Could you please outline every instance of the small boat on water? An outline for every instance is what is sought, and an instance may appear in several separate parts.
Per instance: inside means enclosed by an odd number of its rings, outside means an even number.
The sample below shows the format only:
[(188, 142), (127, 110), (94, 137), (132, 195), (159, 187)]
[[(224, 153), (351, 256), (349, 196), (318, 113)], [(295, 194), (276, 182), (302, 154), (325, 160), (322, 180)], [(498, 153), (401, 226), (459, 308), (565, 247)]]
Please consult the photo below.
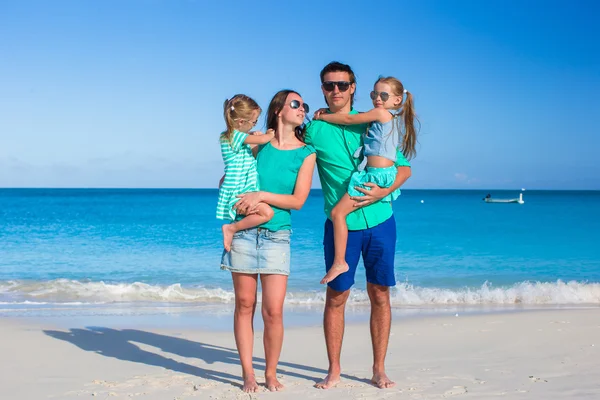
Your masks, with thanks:
[(523, 195), (524, 194), (520, 193), (519, 198), (507, 199), (493, 199), (489, 193), (483, 200), (487, 203), (513, 203), (524, 204)]

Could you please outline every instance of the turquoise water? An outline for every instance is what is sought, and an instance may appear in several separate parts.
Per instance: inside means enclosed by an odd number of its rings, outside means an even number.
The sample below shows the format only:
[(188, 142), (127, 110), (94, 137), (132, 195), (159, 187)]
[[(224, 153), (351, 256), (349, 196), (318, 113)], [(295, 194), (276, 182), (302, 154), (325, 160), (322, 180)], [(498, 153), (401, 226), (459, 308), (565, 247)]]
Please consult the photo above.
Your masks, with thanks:
[[(230, 305), (233, 299), (230, 274), (219, 269), (221, 251), (220, 222), (214, 218), (217, 190), (0, 189), (0, 301), (2, 310), (49, 308), (58, 305), (68, 305), (74, 308), (101, 304), (103, 310), (121, 310), (155, 304), (160, 306)], [(481, 201), (487, 191), (406, 190), (393, 205), (399, 231), (395, 267), (399, 286), (392, 292), (394, 307), (432, 307), (454, 305), (485, 306), (493, 305), (600, 304), (600, 191), (524, 191), (525, 204), (488, 204)], [(322, 236), (324, 219), (322, 194), (319, 190), (313, 190), (304, 208), (293, 214), (292, 265), (287, 301), (287, 305), (301, 307), (323, 304), (324, 290), (318, 282), (323, 274)], [(358, 305), (366, 303), (364, 271), (359, 268), (356, 288), (350, 301)], [(520, 191), (491, 191), (494, 197), (505, 198), (518, 197)]]

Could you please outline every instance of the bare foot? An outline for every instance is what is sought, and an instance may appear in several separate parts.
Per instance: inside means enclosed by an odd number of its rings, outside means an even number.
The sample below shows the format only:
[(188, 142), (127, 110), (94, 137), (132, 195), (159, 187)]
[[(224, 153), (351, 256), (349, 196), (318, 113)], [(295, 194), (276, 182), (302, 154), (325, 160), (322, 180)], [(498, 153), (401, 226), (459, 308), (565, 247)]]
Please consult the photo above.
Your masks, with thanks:
[(334, 279), (341, 274), (347, 272), (349, 269), (349, 265), (345, 262), (341, 262), (343, 263), (334, 263), (323, 279), (319, 282), (322, 284), (326, 284)]
[(377, 387), (381, 389), (391, 388), (395, 386), (396, 384), (397, 383), (391, 381), (387, 376), (385, 373), (374, 373), (373, 378), (372, 376), (371, 382)]
[(248, 375), (248, 376), (244, 378), (244, 382), (243, 385), (242, 390), (247, 393), (253, 393), (258, 391), (258, 385), (255, 378), (255, 375)]
[(226, 224), (222, 226), (223, 240), (223, 244), (226, 251), (229, 252), (231, 247), (232, 242), (235, 231), (232, 224)]
[(336, 375), (328, 374), (324, 380), (315, 384), (314, 386), (319, 389), (328, 389), (332, 388), (336, 386), (340, 383), (340, 379), (339, 375)]
[(279, 382), (277, 378), (278, 377), (266, 377), (265, 380), (265, 385), (268, 390), (272, 392), (276, 391), (280, 391), (284, 389), (284, 385)]

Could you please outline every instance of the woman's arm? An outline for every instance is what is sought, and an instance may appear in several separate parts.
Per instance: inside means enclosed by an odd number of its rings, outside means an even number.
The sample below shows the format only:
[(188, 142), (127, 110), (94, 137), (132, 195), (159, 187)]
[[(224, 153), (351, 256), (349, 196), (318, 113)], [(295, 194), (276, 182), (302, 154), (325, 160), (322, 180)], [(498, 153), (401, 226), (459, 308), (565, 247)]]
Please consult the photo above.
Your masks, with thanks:
[(236, 203), (235, 208), (243, 212), (247, 215), (255, 210), (258, 203), (263, 202), (282, 209), (290, 209), (299, 210), (304, 204), (310, 191), (316, 158), (316, 154), (313, 153), (305, 158), (302, 165), (299, 170), (296, 181), (293, 194), (287, 195), (277, 194), (263, 191), (247, 193), (239, 196), (241, 200)]
[(352, 125), (368, 123), (376, 121), (383, 122), (387, 122), (392, 118), (389, 112), (383, 108), (375, 108), (371, 110), (363, 113), (355, 114), (344, 114), (338, 113), (334, 114), (328, 113), (316, 113), (314, 118), (322, 120), (330, 123), (342, 125)]

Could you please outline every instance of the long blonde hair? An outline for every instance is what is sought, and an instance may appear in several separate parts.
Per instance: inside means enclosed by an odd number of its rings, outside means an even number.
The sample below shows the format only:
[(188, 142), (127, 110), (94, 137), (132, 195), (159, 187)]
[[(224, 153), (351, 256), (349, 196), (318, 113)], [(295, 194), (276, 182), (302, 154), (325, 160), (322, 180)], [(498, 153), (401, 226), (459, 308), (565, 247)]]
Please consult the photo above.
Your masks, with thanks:
[(221, 140), (226, 140), (230, 141), (236, 125), (235, 120), (245, 119), (248, 120), (252, 117), (252, 113), (258, 109), (259, 115), (262, 110), (255, 100), (243, 94), (236, 94), (230, 99), (225, 100), (223, 107), (224, 109), (224, 118), (226, 126), (226, 131), (221, 134)]
[[(404, 90), (404, 87), (401, 81), (393, 77), (381, 77), (374, 83), (376, 84), (380, 82), (388, 84), (391, 88), (394, 94), (403, 98), (401, 103), (397, 111), (394, 115), (394, 120), (399, 136), (399, 141), (401, 150), (405, 157), (410, 160), (416, 156), (416, 147), (418, 130), (415, 126), (415, 121), (419, 124), (420, 129), (420, 123), (415, 112), (413, 95), (409, 92)], [(405, 93), (407, 99), (403, 99)], [(402, 135), (403, 127), (405, 131)]]

